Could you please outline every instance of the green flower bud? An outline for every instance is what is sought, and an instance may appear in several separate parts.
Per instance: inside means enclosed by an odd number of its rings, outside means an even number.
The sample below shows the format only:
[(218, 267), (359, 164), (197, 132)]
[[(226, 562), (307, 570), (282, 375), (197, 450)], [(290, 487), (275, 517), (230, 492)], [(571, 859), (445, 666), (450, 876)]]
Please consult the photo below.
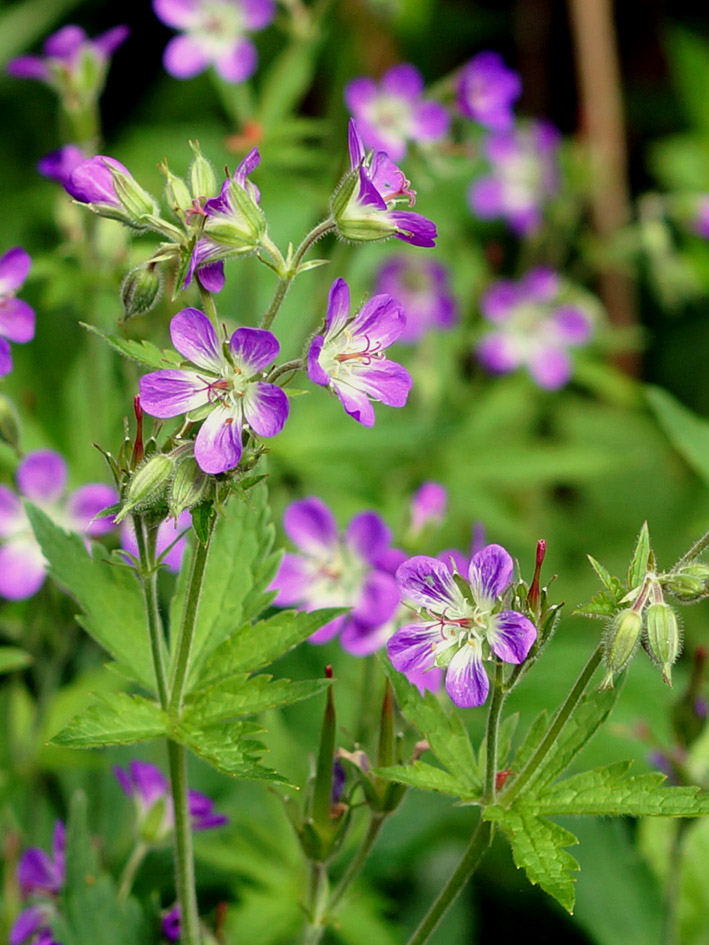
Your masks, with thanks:
[(4, 395), (0, 395), (0, 442), (4, 442), (15, 450), (19, 450), (20, 437), (21, 433), (19, 416), (11, 400)]
[(381, 209), (369, 210), (359, 202), (357, 198), (359, 191), (359, 169), (355, 168), (345, 178), (333, 198), (331, 209), (339, 235), (346, 239), (354, 241), (375, 241), (385, 239), (398, 233), (398, 227)]
[(150, 193), (144, 190), (130, 174), (125, 174), (114, 166), (110, 166), (113, 183), (116, 195), (131, 222), (140, 225), (141, 218), (157, 215), (158, 211), (157, 203)]
[(636, 610), (626, 609), (615, 616), (609, 627), (604, 640), (604, 661), (608, 671), (601, 685), (602, 688), (611, 688), (614, 676), (622, 671), (629, 663), (633, 655), (639, 640), (642, 627), (642, 617)]
[(193, 508), (207, 497), (213, 482), (212, 478), (206, 473), (202, 471), (193, 455), (185, 455), (176, 461), (174, 476), (168, 494), (168, 507), (172, 516), (176, 519), (182, 511)]
[(144, 511), (154, 508), (160, 504), (164, 504), (166, 490), (174, 470), (174, 459), (168, 454), (156, 453), (149, 457), (135, 472), (128, 484), (122, 508), (116, 518), (116, 523), (120, 523), (129, 513)]
[(665, 603), (654, 603), (647, 608), (647, 634), (649, 653), (661, 668), (664, 681), (671, 686), (671, 667), (680, 655), (682, 644), (682, 637), (677, 617), (672, 608)]
[(189, 142), (195, 156), (189, 170), (190, 184), (193, 198), (210, 198), (216, 193), (218, 188), (216, 175), (212, 165), (201, 153), (199, 143), (195, 142)]
[(165, 191), (165, 198), (168, 205), (177, 217), (181, 217), (184, 213), (192, 207), (193, 199), (187, 186), (183, 180), (171, 172), (165, 163), (159, 167), (166, 178)]
[(163, 282), (161, 273), (156, 264), (148, 264), (131, 270), (124, 279), (120, 289), (121, 297), (127, 318), (146, 313), (152, 309), (162, 294)]
[(240, 185), (238, 181), (232, 179), (227, 187), (222, 201), (223, 209), (218, 212), (210, 212), (206, 219), (203, 232), (211, 241), (224, 247), (225, 255), (255, 252), (266, 232), (266, 218), (251, 192)]
[(692, 603), (709, 595), (709, 566), (702, 563), (694, 563), (682, 567), (679, 571), (663, 576), (662, 585), (665, 590), (681, 601), (687, 603)]

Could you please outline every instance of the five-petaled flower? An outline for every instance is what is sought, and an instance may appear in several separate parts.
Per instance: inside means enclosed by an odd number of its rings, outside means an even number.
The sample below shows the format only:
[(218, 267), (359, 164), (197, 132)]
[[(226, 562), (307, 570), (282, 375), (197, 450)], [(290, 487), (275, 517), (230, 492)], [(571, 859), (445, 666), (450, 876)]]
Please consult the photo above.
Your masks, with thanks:
[(351, 169), (334, 195), (332, 202), (332, 211), (337, 231), (343, 238), (355, 241), (369, 241), (385, 239), (392, 236), (414, 245), (433, 248), (437, 234), (436, 226), (425, 217), (415, 212), (395, 209), (403, 202), (413, 207), (415, 194), (404, 174), (384, 151), (366, 152), (354, 119), (349, 122), (349, 148)]
[(270, 24), (275, 14), (275, 6), (272, 0), (153, 0), (153, 9), (157, 17), (165, 24), (184, 33), (171, 39), (164, 51), (163, 64), (167, 72), (177, 79), (188, 79), (213, 66), (219, 75), (228, 82), (239, 83), (249, 78), (257, 67), (257, 52), (247, 33), (262, 30)]
[(64, 823), (56, 821), (53, 833), (52, 854), (50, 855), (40, 848), (31, 848), (25, 851), (20, 859), (17, 869), (17, 880), (23, 898), (32, 898), (34, 902), (20, 913), (11, 928), (8, 941), (10, 945), (57, 945), (50, 929), (50, 922), (56, 911), (54, 902), (61, 891), (65, 881), (66, 871), (65, 848), (66, 844)]
[(436, 101), (422, 101), (424, 86), (422, 75), (414, 65), (402, 63), (391, 68), (383, 75), (378, 85), (372, 78), (363, 76), (350, 81), (345, 88), (344, 95), (347, 106), (356, 120), (365, 145), (386, 152), (394, 162), (405, 158), (409, 141), (430, 142), (439, 140), (446, 135), (451, 120), (445, 108)]
[(199, 411), (200, 418), (206, 416), (195, 440), (195, 458), (203, 471), (213, 475), (236, 468), (242, 456), (242, 435), (245, 424), (258, 436), (272, 437), (282, 430), (289, 413), (288, 397), (279, 386), (258, 379), (265, 368), (273, 362), (279, 352), (279, 343), (272, 333), (263, 329), (239, 328), (223, 346), (207, 316), (198, 309), (186, 308), (171, 320), (170, 330), (173, 343), (178, 352), (191, 363), (184, 368), (158, 371), (143, 376), (140, 381), (141, 406), (149, 414), (163, 419)]
[(392, 257), (384, 262), (377, 274), (375, 291), (393, 296), (402, 305), (406, 321), (405, 328), (398, 339), (399, 343), (415, 344), (429, 331), (450, 329), (458, 318), (458, 308), (450, 287), (447, 269), (440, 263), (430, 259), (419, 260), (408, 257)]
[(25, 343), (33, 339), (35, 331), (35, 312), (25, 301), (16, 298), (16, 292), (24, 283), (31, 265), (31, 258), (21, 247), (13, 247), (0, 258), (0, 376), (8, 374), (12, 369), (12, 361), (9, 341)]
[(398, 339), (405, 327), (405, 320), (400, 304), (389, 295), (378, 295), (367, 301), (355, 316), (350, 317), (350, 293), (346, 282), (340, 278), (335, 281), (330, 290), (325, 333), (314, 338), (308, 354), (308, 375), (312, 382), (334, 390), (347, 413), (363, 425), (371, 427), (375, 419), (371, 400), (377, 400), (390, 406), (401, 407), (405, 405), (412, 382), (410, 375), (402, 366), (385, 358), (385, 349)]
[(398, 567), (396, 576), (402, 595), (423, 609), (423, 621), (401, 627), (389, 640), (387, 650), (393, 664), (398, 671), (425, 670), (436, 665), (446, 667), (446, 689), (453, 702), (460, 707), (472, 707), (484, 704), (489, 688), (489, 680), (482, 661), (496, 657), (507, 663), (518, 664), (524, 661), (536, 639), (537, 632), (532, 622), (521, 613), (505, 609), (501, 599), (511, 584), (514, 563), (507, 551), (499, 545), (490, 544), (473, 556), (468, 569), (468, 587), (463, 588), (446, 564), (427, 556), (415, 556)]
[(514, 103), (521, 93), (521, 81), (519, 75), (506, 67), (501, 56), (493, 51), (484, 51), (475, 56), (462, 69), (458, 86), (458, 106), (464, 115), (493, 131), (508, 131), (513, 126), (514, 118), (512, 110)]

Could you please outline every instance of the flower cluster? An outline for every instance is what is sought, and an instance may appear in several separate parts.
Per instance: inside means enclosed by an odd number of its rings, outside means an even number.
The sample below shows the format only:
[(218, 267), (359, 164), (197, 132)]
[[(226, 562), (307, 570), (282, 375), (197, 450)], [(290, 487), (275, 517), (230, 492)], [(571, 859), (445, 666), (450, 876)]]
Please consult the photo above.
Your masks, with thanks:
[(469, 203), (474, 214), (484, 220), (503, 218), (517, 235), (524, 236), (536, 231), (541, 226), (543, 209), (546, 203), (557, 191), (559, 182), (558, 155), (560, 136), (556, 128), (548, 121), (535, 121), (508, 131), (491, 133), (484, 143), (484, 152), (491, 167), (490, 172), (474, 181), (469, 191)]
[(535, 383), (545, 389), (556, 390), (568, 381), (572, 372), (572, 362), (569, 349), (587, 344), (592, 330), (592, 299), (574, 291), (549, 268), (539, 267), (529, 271), (519, 282), (499, 280), (490, 287), (480, 300), (481, 313), (494, 328), (483, 336), (477, 347), (477, 356), (485, 368), (494, 373), (506, 373), (525, 366)]
[(27, 277), (31, 264), (30, 256), (21, 247), (14, 247), (6, 252), (0, 259), (0, 377), (10, 373), (12, 369), (12, 361), (9, 342), (25, 343), (33, 339), (35, 331), (35, 312), (24, 300), (16, 298), (16, 293)]
[(514, 122), (513, 107), (521, 92), (521, 80), (518, 74), (506, 67), (501, 56), (493, 51), (485, 51), (478, 54), (463, 67), (458, 84), (458, 107), (463, 115), (477, 122), (492, 131), (505, 132), (511, 129)]
[(74, 491), (65, 499), (67, 476), (66, 462), (58, 453), (50, 450), (41, 450), (28, 454), (17, 469), (16, 480), (20, 496), (5, 486), (0, 485), (0, 596), (13, 600), (23, 600), (35, 594), (44, 583), (46, 563), (40, 547), (34, 536), (20, 497), (28, 499), (64, 528), (92, 538), (103, 536), (114, 527), (112, 518), (93, 519), (104, 509), (116, 503), (119, 498), (113, 488), (99, 483), (88, 484)]
[(398, 339), (400, 343), (415, 344), (429, 331), (450, 329), (458, 319), (458, 307), (450, 287), (448, 271), (442, 264), (430, 259), (414, 260), (409, 257), (391, 257), (384, 262), (377, 273), (375, 285), (375, 292), (393, 296), (402, 307), (405, 317), (405, 327)]
[(511, 585), (514, 564), (507, 551), (499, 545), (492, 544), (485, 547), (470, 559), (467, 585), (439, 560), (426, 556), (416, 556), (403, 563), (395, 574), (402, 596), (422, 608), (423, 621), (403, 626), (390, 639), (387, 646), (388, 655), (398, 671), (427, 670), (434, 666), (446, 667), (446, 689), (453, 702), (460, 707), (479, 706), (486, 701), (490, 683), (482, 661), (496, 657), (507, 663), (518, 664), (525, 660), (538, 635), (532, 622), (520, 612), (503, 609), (502, 597)]
[(55, 942), (50, 926), (51, 920), (56, 911), (55, 901), (62, 889), (66, 876), (66, 863), (65, 854), (66, 842), (65, 827), (61, 821), (57, 821), (54, 827), (51, 856), (40, 848), (30, 848), (23, 853), (17, 868), (17, 879), (22, 898), (34, 900), (32, 904), (22, 911), (13, 924), (9, 934), (9, 945), (59, 945)]
[(388, 70), (382, 77), (379, 84), (369, 77), (358, 77), (347, 84), (344, 94), (346, 104), (356, 121), (365, 145), (387, 153), (393, 161), (401, 161), (406, 155), (408, 142), (434, 142), (444, 137), (448, 133), (450, 118), (444, 107), (436, 102), (422, 100), (424, 85), (422, 75), (414, 65), (401, 63)]

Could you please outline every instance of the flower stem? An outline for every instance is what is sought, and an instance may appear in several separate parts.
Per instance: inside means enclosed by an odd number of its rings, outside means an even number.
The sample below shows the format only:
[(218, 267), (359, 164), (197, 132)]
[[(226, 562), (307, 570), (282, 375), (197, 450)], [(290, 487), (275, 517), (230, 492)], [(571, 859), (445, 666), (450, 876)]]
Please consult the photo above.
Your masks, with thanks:
[(173, 741), (168, 741), (168, 751), (171, 791), (173, 803), (175, 827), (174, 832), (175, 840), (176, 886), (181, 918), (181, 945), (199, 945), (200, 941), (199, 921), (195, 887), (194, 857), (192, 839), (192, 831), (189, 810), (186, 753), (185, 748)]
[(675, 564), (671, 570), (674, 572), (695, 559), (709, 546), (709, 530), (697, 541), (690, 548)]
[(481, 819), (474, 832), (469, 845), (460, 863), (428, 912), (406, 945), (422, 945), (426, 942), (441, 920), (446, 911), (457, 897), (479, 864), (489, 845), (492, 835), (492, 824)]
[(492, 697), (488, 714), (486, 732), (486, 758), (485, 781), (483, 795), (484, 803), (494, 803), (496, 790), (498, 754), (498, 735), (501, 712), (507, 695), (502, 688), (502, 664), (497, 661), (495, 668)]
[(276, 316), (291, 284), (298, 273), (299, 267), (304, 257), (315, 242), (335, 228), (335, 222), (329, 218), (317, 225), (306, 235), (290, 261), (288, 270), (280, 280), (268, 309), (262, 319), (259, 327), (265, 329), (269, 328)]
[(500, 798), (507, 806), (514, 799), (533, 776), (562, 731), (581, 699), (602, 658), (602, 647), (600, 644), (594, 651), (582, 670), (568, 695), (552, 720), (545, 734), (534, 753), (520, 773), (512, 780), (509, 787), (501, 793)]
[(138, 841), (125, 865), (120, 878), (117, 895), (119, 901), (125, 902), (130, 894), (137, 873), (145, 857), (149, 851), (149, 846), (142, 841)]
[(165, 666), (163, 629), (159, 611), (158, 592), (157, 586), (158, 572), (155, 558), (157, 530), (147, 526), (141, 516), (135, 515), (133, 520), (139, 555), (140, 569), (139, 573), (145, 602), (148, 629), (154, 670), (159, 700), (162, 708), (166, 708), (168, 703), (167, 677)]
[(210, 319), (215, 329), (219, 330), (219, 320), (215, 302), (212, 293), (205, 289), (201, 284), (198, 276), (196, 280), (199, 288), (201, 304), (205, 313)]
[(326, 911), (328, 916), (339, 902), (364, 865), (372, 847), (386, 819), (387, 815), (380, 812), (372, 812), (367, 832), (356, 854), (349, 864), (346, 870), (329, 898)]
[(318, 945), (325, 931), (326, 925), (326, 910), (328, 881), (326, 864), (312, 860), (309, 865), (309, 882), (307, 907), (308, 919), (303, 939), (303, 945)]

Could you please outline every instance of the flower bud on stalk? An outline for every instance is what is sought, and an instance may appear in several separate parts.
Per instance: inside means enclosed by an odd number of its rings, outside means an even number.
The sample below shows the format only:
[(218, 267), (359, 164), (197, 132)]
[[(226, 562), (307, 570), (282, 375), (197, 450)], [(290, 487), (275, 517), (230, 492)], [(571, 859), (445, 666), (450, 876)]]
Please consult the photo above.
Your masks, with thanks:
[(642, 627), (642, 618), (640, 613), (633, 609), (626, 609), (615, 616), (609, 627), (604, 640), (604, 659), (607, 669), (607, 673), (601, 684), (601, 689), (612, 688), (614, 676), (620, 673), (629, 663), (639, 640)]
[(198, 142), (194, 141), (189, 143), (195, 155), (189, 170), (190, 184), (193, 198), (211, 198), (217, 191), (218, 187), (216, 174), (211, 163), (203, 156)]
[(664, 682), (671, 686), (671, 667), (680, 655), (682, 644), (682, 636), (676, 615), (670, 606), (663, 602), (651, 604), (646, 611), (648, 648), (651, 655), (661, 668)]
[(157, 302), (162, 292), (163, 282), (161, 275), (155, 263), (150, 263), (143, 266), (136, 267), (127, 274), (121, 286), (120, 293), (125, 312), (126, 319), (149, 312)]
[(698, 562), (686, 565), (676, 572), (663, 576), (662, 585), (664, 590), (684, 603), (692, 603), (709, 595), (709, 565)]
[(168, 454), (157, 453), (146, 460), (144, 464), (138, 468), (129, 482), (125, 496), (122, 508), (115, 520), (118, 525), (129, 513), (149, 510), (164, 502), (165, 492), (174, 470), (174, 459)]
[(214, 480), (199, 467), (193, 453), (189, 453), (180, 456), (176, 456), (174, 476), (168, 494), (168, 507), (171, 514), (176, 520), (183, 510), (191, 509), (207, 498), (209, 489)]

